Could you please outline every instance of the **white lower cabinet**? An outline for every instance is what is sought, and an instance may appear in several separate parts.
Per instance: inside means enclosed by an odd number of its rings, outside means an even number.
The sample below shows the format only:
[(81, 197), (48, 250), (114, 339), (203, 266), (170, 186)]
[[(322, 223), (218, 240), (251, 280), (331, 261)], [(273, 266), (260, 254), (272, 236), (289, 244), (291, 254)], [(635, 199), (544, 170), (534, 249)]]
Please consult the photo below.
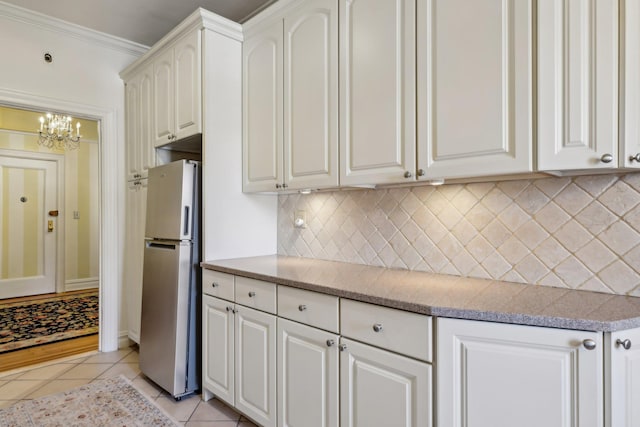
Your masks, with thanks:
[(278, 318), (278, 342), (277, 346), (278, 372), (278, 427), (337, 427), (339, 423), (339, 359), (338, 352), (339, 336), (335, 334), (280, 318)]
[(432, 425), (431, 406), (431, 365), (406, 357), (351, 340), (341, 338), (340, 369), (341, 427), (427, 427)]
[(605, 407), (605, 427), (635, 427), (640, 426), (640, 377), (640, 328), (631, 330), (619, 331), (605, 335), (606, 350), (605, 379), (606, 394)]
[(203, 373), (204, 401), (209, 400), (213, 395), (233, 406), (235, 400), (234, 377), (234, 324), (233, 303), (222, 299), (212, 297), (207, 295), (203, 295)]
[(602, 333), (440, 318), (437, 322), (437, 426), (500, 427), (599, 427), (603, 425), (603, 342)]

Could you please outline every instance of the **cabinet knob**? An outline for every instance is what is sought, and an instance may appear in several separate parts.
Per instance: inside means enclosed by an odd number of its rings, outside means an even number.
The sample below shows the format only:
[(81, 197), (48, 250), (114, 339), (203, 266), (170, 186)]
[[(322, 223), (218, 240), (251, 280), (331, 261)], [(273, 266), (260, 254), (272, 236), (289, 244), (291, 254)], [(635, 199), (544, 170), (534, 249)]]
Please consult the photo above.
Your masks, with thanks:
[(632, 161), (640, 162), (640, 153), (638, 153), (634, 156), (630, 156), (629, 159), (629, 161), (634, 162)]
[(382, 324), (378, 323), (377, 323), (373, 325), (373, 330), (377, 333), (382, 331), (383, 329), (383, 328)]
[(171, 140), (173, 138), (172, 134), (168, 134), (168, 140)]
[(622, 347), (626, 350), (628, 350), (631, 348), (632, 344), (630, 340), (628, 339), (623, 340), (621, 339), (617, 339), (616, 344), (617, 345)]
[(235, 309), (230, 310), (233, 311), (231, 312), (235, 314), (239, 311), (238, 310), (234, 308)]
[(326, 344), (328, 347), (332, 347), (335, 343), (336, 342), (332, 339), (328, 339), (326, 342)]
[(232, 311), (232, 307), (228, 306), (227, 305), (226, 310), (227, 312)]
[(420, 169), (422, 168), (418, 169), (417, 174), (419, 176), (424, 176), (425, 174), (425, 173), (424, 169)]
[(280, 189), (281, 187), (281, 185), (279, 184), (275, 184), (276, 189)]
[(603, 154), (600, 160), (603, 163), (609, 163), (613, 161), (613, 157), (612, 155), (607, 153), (608, 154)]
[(219, 285), (218, 283), (214, 282), (212, 284), (211, 282), (211, 287), (214, 288), (218, 287)]
[(406, 171), (404, 174), (404, 178), (410, 178), (412, 177), (412, 173), (410, 171)]
[(347, 349), (347, 345), (346, 344), (342, 344), (339, 346), (339, 350), (341, 351), (345, 351)]
[(307, 306), (303, 304), (302, 304), (298, 306), (298, 310), (301, 311), (301, 312), (306, 310), (307, 308)]
[(590, 350), (594, 350), (596, 347), (596, 343), (594, 340), (590, 339), (584, 339), (582, 343), (585, 349)]
[(284, 189), (288, 187), (288, 184), (284, 183), (283, 183), (281, 187)]
[(248, 296), (252, 298), (253, 297), (257, 294), (253, 291), (249, 291), (251, 292), (248, 292)]

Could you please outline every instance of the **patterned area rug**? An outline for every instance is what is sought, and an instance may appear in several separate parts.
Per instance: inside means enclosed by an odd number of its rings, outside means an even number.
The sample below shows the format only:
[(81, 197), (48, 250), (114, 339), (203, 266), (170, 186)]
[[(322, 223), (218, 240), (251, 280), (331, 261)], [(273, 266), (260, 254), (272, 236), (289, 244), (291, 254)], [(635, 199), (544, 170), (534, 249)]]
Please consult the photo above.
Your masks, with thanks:
[(0, 409), (0, 427), (31, 427), (104, 426), (132, 427), (136, 426), (175, 427), (180, 425), (137, 389), (123, 376), (101, 380), (64, 392), (32, 400), (23, 400), (6, 409)]
[(0, 304), (0, 353), (53, 342), (97, 333), (99, 317), (98, 290), (93, 290), (85, 292), (29, 301)]

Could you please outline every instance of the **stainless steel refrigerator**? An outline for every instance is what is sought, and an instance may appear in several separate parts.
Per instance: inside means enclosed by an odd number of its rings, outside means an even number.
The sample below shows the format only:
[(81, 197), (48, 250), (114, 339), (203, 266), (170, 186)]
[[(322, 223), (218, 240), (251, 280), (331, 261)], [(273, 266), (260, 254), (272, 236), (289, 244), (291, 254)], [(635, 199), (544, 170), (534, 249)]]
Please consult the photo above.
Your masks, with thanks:
[(143, 276), (142, 309), (139, 355), (139, 365), (142, 373), (177, 399), (199, 389), (200, 367), (200, 295), (201, 283), (200, 252), (200, 163), (188, 160), (182, 160), (150, 169), (148, 175), (148, 185)]

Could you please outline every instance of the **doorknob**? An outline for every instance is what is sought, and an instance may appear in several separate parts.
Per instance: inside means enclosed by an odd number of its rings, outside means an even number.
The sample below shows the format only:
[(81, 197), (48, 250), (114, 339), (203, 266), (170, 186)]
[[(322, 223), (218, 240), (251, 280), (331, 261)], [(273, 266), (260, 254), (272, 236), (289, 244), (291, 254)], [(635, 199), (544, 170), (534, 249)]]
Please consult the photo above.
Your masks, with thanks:
[(53, 232), (54, 228), (53, 220), (48, 220), (48, 232)]

